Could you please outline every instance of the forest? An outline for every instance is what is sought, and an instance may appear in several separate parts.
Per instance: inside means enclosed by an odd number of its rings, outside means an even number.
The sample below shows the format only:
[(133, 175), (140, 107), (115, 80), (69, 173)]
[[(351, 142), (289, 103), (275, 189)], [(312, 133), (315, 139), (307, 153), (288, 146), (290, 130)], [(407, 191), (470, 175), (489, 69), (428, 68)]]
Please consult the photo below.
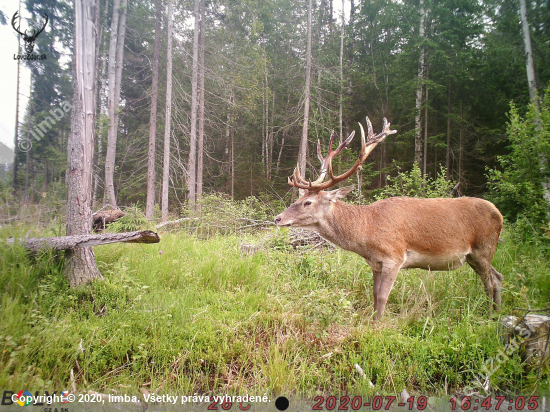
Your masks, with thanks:
[[(110, 394), (138, 396), (139, 403), (124, 406), (138, 410), (151, 394), (261, 395), (290, 397), (294, 409), (311, 409), (316, 398), (389, 395), (402, 399), (425, 396), (429, 410), (451, 410), (452, 400), (496, 395), (546, 397), (550, 392), (548, 338), (535, 362), (519, 350), (510, 352), (490, 375), (486, 370), (502, 350), (502, 316), (550, 312), (550, 0), (529, 0), (171, 0), (21, 0), (29, 19), (0, 12), (0, 24), (11, 24), (20, 37), (20, 55), (47, 56), (14, 61), (31, 69), (31, 85), (27, 107), (17, 106), (14, 162), (0, 176), (0, 238), (0, 272), (0, 390), (69, 391), (104, 398)], [(492, 313), (480, 279), (469, 266), (445, 273), (415, 269), (400, 272), (381, 322), (373, 320), (372, 273), (361, 257), (333, 246), (314, 232), (274, 227), (273, 219), (299, 197), (288, 183), (298, 163), (301, 179), (314, 179), (332, 132), (340, 142), (370, 120), (377, 133), (386, 118), (396, 132), (377, 145), (361, 168), (343, 184), (354, 186), (346, 202), (362, 206), (393, 196), (444, 198), (468, 196), (491, 200), (504, 216), (504, 228), (492, 265), (503, 275), (501, 312)], [(18, 239), (92, 234), (92, 213), (120, 210), (123, 218), (93, 228), (95, 234), (153, 231), (157, 244), (118, 244), (29, 253)], [(333, 163), (338, 174), (353, 167), (361, 146), (357, 136)], [(256, 410), (275, 410), (274, 405), (262, 406)]]

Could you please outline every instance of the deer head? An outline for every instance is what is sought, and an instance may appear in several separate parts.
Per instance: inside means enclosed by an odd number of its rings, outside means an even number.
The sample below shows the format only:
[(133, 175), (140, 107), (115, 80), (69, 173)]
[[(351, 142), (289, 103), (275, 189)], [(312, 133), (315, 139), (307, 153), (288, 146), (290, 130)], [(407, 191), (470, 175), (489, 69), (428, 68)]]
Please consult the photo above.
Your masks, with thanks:
[[(45, 28), (49, 20), (48, 14), (44, 13), (46, 19), (43, 26), (40, 30), (34, 29), (32, 31), (32, 35), (28, 35), (26, 30), (23, 32), (20, 31), (20, 17), (17, 11), (12, 18), (12, 26), (17, 33), (21, 35), (26, 43), (25, 48), (27, 53), (32, 53), (34, 49), (35, 43), (38, 36)], [(16, 19), (19, 19), (19, 24), (16, 28), (15, 23)]]

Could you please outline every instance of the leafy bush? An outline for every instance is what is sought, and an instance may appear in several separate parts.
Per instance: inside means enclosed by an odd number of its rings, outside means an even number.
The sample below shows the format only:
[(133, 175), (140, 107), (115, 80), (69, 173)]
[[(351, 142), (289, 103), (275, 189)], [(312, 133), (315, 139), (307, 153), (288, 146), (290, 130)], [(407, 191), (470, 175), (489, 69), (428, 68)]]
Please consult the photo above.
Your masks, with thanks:
[(498, 158), (502, 170), (488, 170), (488, 183), (489, 193), (487, 198), (493, 202), (503, 214), (507, 220), (514, 224), (515, 233), (524, 240), (541, 238), (543, 233), (542, 225), (547, 227), (548, 205), (544, 197), (543, 183), (547, 183), (550, 176), (550, 168), (548, 164), (550, 157), (550, 109), (549, 92), (542, 101), (540, 114), (535, 104), (531, 104), (525, 118), (521, 117), (516, 106), (512, 104), (509, 116), (509, 122), (507, 132), (510, 143), (510, 153)]
[(441, 168), (435, 180), (429, 177), (423, 177), (416, 162), (410, 172), (401, 172), (399, 166), (397, 166), (398, 172), (397, 176), (393, 177), (388, 177), (389, 183), (376, 198), (377, 200), (395, 196), (402, 196), (422, 198), (451, 197), (451, 191), (455, 183), (451, 181), (446, 180), (444, 167)]
[(152, 230), (153, 226), (151, 222), (148, 221), (137, 205), (125, 209), (126, 215), (114, 222), (108, 225), (109, 231), (117, 233), (129, 232), (141, 230)]

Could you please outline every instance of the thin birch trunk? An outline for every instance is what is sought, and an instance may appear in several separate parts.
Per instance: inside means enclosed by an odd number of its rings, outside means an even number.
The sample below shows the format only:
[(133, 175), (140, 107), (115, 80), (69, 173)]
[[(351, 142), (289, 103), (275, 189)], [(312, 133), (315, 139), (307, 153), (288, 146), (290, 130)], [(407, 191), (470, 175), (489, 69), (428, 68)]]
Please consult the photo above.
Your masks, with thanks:
[(197, 142), (197, 113), (198, 71), (198, 59), (199, 37), (199, 8), (200, 0), (195, 0), (194, 5), (194, 17), (195, 21), (194, 26), (193, 49), (192, 76), (191, 116), (190, 137), (190, 147), (188, 171), (189, 176), (188, 181), (188, 193), (190, 208), (195, 209), (196, 193), (196, 186)]
[[(538, 113), (540, 113), (540, 102), (537, 93), (537, 88), (534, 64), (529, 25), (527, 17), (527, 13), (526, 0), (520, 0), (520, 11), (526, 61), (526, 68), (529, 90), (529, 95), (531, 100), (535, 105), (538, 112), (535, 120), (535, 124), (538, 131), (542, 131), (542, 125)], [(543, 196), (546, 201), (547, 206), (550, 208), (550, 178), (544, 178), (546, 179), (542, 182)], [(539, 167), (543, 175), (548, 166), (547, 165), (548, 161), (542, 153), (539, 157)], [(546, 214), (550, 217), (550, 212)]]
[(306, 165), (307, 159), (308, 126), (309, 126), (310, 95), (311, 76), (312, 40), (312, 0), (309, 0), (308, 7), (308, 34), (306, 56), (306, 76), (305, 91), (304, 114), (303, 128), (299, 152), (299, 160), (298, 160), (300, 171), (300, 177), (305, 178)]
[(171, 122), (171, 105), (172, 83), (172, 27), (173, 23), (172, 6), (172, 0), (168, 0), (167, 13), (168, 20), (167, 25), (167, 76), (166, 109), (164, 145), (163, 179), (162, 186), (162, 222), (166, 222), (168, 219), (168, 200), (169, 180), (170, 158), (170, 144)]
[[(426, 85), (425, 94), (425, 99), (424, 122), (424, 128), (423, 151), (423, 170), (422, 168), (423, 177), (426, 178), (427, 168), (427, 156), (428, 134), (428, 112), (429, 90), (428, 85)], [(426, 79), (429, 75), (429, 67), (427, 67)]]
[(450, 180), (450, 155), (451, 133), (451, 82), (449, 79), (448, 86), (448, 108), (447, 119), (446, 154), (446, 161), (445, 165), (446, 169), (446, 180)]
[(205, 50), (206, 42), (205, 19), (205, 0), (201, 0), (200, 9), (201, 9), (200, 32), (200, 44), (199, 51), (200, 55), (199, 68), (199, 82), (198, 89), (199, 93), (198, 122), (198, 137), (197, 160), (197, 188), (196, 197), (199, 202), (197, 208), (199, 211), (201, 206), (200, 201), (202, 199), (203, 187), (203, 167), (204, 145), (204, 128), (205, 96), (204, 84), (205, 82)]
[(105, 163), (105, 187), (104, 204), (109, 204), (115, 208), (117, 207), (114, 189), (114, 172), (116, 152), (116, 140), (115, 129), (117, 126), (115, 122), (115, 101), (116, 67), (117, 35), (119, 19), (120, 0), (114, 0), (113, 5), (109, 51), (108, 68), (108, 81), (109, 85), (108, 94), (108, 116), (109, 120), (106, 158)]
[(342, 20), (340, 42), (340, 85), (339, 108), (339, 132), (340, 142), (344, 141), (343, 140), (343, 91), (344, 87), (343, 74), (343, 67), (344, 45), (345, 23), (345, 16), (344, 12), (345, 0), (342, 0), (342, 4), (341, 17)]
[[(416, 94), (416, 98), (415, 133), (415, 153), (414, 162), (420, 167), (422, 164), (423, 153), (422, 138), (422, 131), (421, 112), (423, 100), (423, 85), (425, 65), (425, 56), (426, 52), (424, 44), (422, 45), (418, 67), (418, 76)], [(426, 11), (424, 7), (424, 0), (420, 0), (420, 24), (419, 33), (420, 41), (423, 42), (425, 38), (425, 31)]]
[(158, 97), (158, 86), (159, 68), (160, 46), (161, 23), (162, 17), (162, 0), (156, 0), (156, 14), (155, 37), (152, 76), (152, 87), (151, 106), (149, 136), (148, 157), (147, 192), (146, 209), (146, 219), (152, 219), (154, 211), (156, 184), (156, 133), (157, 119)]

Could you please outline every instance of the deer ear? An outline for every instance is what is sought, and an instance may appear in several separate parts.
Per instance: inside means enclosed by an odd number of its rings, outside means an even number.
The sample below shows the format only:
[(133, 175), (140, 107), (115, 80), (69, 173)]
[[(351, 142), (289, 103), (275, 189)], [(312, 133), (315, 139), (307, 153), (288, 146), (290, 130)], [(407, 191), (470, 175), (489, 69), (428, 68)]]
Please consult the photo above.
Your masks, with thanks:
[(326, 192), (326, 193), (328, 200), (335, 202), (340, 199), (342, 199), (348, 195), (354, 188), (353, 186), (350, 186), (342, 188), (339, 189)]

